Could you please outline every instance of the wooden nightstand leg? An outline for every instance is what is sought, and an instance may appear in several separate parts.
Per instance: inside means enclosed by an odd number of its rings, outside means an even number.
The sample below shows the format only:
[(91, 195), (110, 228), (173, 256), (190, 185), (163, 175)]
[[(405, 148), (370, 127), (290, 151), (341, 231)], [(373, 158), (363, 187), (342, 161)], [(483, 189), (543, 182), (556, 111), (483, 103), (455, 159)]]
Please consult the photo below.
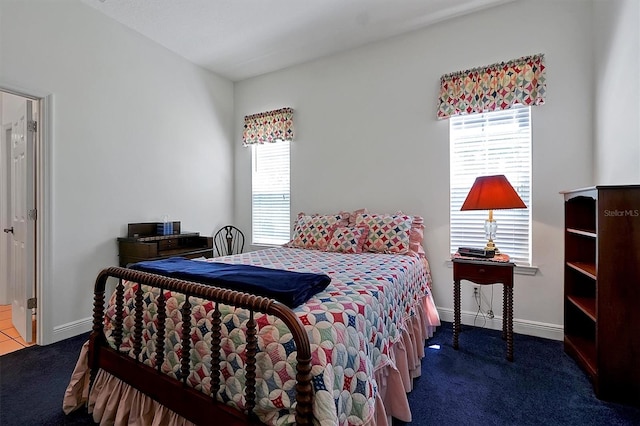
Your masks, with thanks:
[(507, 286), (508, 290), (508, 298), (507, 325), (507, 361), (513, 361), (513, 286)]
[(508, 317), (508, 287), (507, 285), (503, 285), (503, 308), (502, 331), (502, 339), (505, 340), (507, 339)]
[(459, 346), (458, 345), (458, 337), (460, 329), (460, 315), (461, 317), (460, 308), (460, 281), (454, 281), (454, 312), (453, 335), (453, 348), (457, 350)]

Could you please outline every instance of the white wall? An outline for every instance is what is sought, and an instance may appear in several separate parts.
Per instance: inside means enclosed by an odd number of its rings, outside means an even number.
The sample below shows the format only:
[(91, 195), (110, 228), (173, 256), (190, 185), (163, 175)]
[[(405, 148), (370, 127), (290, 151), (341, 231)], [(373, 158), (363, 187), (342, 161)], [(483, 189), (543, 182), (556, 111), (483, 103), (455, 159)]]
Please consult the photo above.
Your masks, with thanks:
[(117, 264), (117, 237), (126, 235), (127, 222), (159, 221), (165, 213), (182, 222), (183, 229), (211, 236), (217, 227), (231, 221), (233, 214), (233, 83), (192, 64), (76, 0), (49, 1), (45, 0), (2, 0), (0, 28), (0, 49), (3, 58), (0, 68), (0, 86), (51, 93), (53, 97), (51, 212), (52, 223), (51, 272), (42, 284), (47, 295), (43, 309), (44, 343), (56, 341), (85, 330), (92, 311), (92, 290), (96, 275), (104, 267)]
[[(592, 2), (543, 0), (534, 2), (516, 2), (439, 24), (426, 29), (306, 64), (236, 83), (235, 94), (235, 127), (241, 128), (244, 115), (284, 106), (295, 108), (296, 139), (291, 150), (292, 216), (299, 212), (334, 212), (364, 207), (376, 212), (403, 211), (424, 216), (426, 225), (425, 248), (431, 263), (434, 280), (434, 297), (444, 320), (452, 320), (452, 269), (445, 263), (449, 256), (449, 155), (448, 122), (435, 120), (440, 75), (537, 53), (546, 54), (548, 95), (546, 104), (532, 109), (533, 133), (533, 263), (540, 268), (536, 277), (516, 275), (514, 307), (516, 332), (561, 338), (563, 318), (563, 203), (559, 190), (592, 185), (592, 111), (593, 87), (591, 34)], [(236, 218), (241, 227), (250, 231), (250, 150), (241, 147), (241, 134), (236, 134)], [(469, 315), (474, 311), (471, 285), (463, 285), (462, 309)], [(493, 309), (497, 316), (502, 316), (501, 288), (495, 287)]]
[[(515, 331), (557, 336), (562, 323), (562, 199), (558, 191), (595, 184), (592, 163), (599, 169), (599, 182), (637, 180), (637, 164), (611, 177), (630, 148), (638, 160), (638, 129), (627, 125), (623, 141), (610, 135), (618, 126), (606, 110), (594, 109), (594, 81), (598, 80), (598, 100), (620, 89), (604, 70), (620, 71), (633, 42), (623, 43), (625, 53), (609, 53), (620, 37), (640, 37), (626, 16), (638, 11), (635, 0), (617, 0), (618, 9), (596, 3), (594, 19), (592, 2), (584, 0), (515, 2), (352, 51), (238, 83), (234, 84), (192, 65), (75, 0), (2, 0), (0, 15), (0, 85), (53, 94), (52, 229), (52, 272), (43, 284), (52, 302), (45, 321), (45, 343), (74, 334), (90, 315), (92, 282), (100, 268), (117, 263), (116, 237), (125, 234), (127, 222), (159, 220), (164, 213), (183, 223), (183, 228), (209, 234), (222, 223), (233, 222), (250, 231), (250, 150), (240, 146), (243, 115), (285, 106), (295, 107), (297, 139), (292, 146), (292, 211), (325, 212), (366, 207), (375, 212), (403, 210), (426, 217), (425, 246), (433, 268), (435, 298), (445, 320), (452, 318), (451, 270), (448, 266), (448, 122), (434, 119), (438, 84), (441, 74), (536, 53), (547, 55), (547, 104), (533, 108), (533, 263), (540, 268), (536, 277), (517, 276), (515, 292)], [(597, 119), (596, 153), (614, 146), (611, 156), (593, 161), (593, 119)], [(596, 56), (602, 65), (593, 72), (592, 30), (594, 22), (601, 41)], [(473, 311), (470, 285), (463, 286), (463, 310)], [(493, 310), (501, 316), (500, 290), (496, 287)], [(602, 81), (614, 83), (612, 91)]]
[(595, 148), (594, 155), (597, 184), (640, 184), (640, 81), (638, 77), (640, 73), (640, 2), (636, 0), (596, 0), (594, 12), (595, 78), (596, 85), (595, 108)]

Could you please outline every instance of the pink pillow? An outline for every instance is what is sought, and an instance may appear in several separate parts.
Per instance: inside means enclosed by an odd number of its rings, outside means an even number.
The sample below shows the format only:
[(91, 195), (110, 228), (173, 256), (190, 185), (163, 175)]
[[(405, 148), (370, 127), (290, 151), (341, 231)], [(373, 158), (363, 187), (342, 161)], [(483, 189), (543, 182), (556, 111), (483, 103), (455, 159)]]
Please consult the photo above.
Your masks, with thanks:
[(362, 208), (349, 213), (349, 225), (351, 226), (355, 226), (356, 221), (358, 214), (368, 213), (366, 208)]
[(424, 219), (419, 216), (413, 216), (412, 224), (410, 232), (410, 251), (417, 253), (424, 253), (424, 249), (422, 248), (422, 244), (424, 237)]
[(364, 243), (368, 236), (368, 226), (358, 226), (354, 227), (346, 226), (334, 226), (331, 233), (331, 237), (327, 246), (327, 251), (331, 252), (352, 253), (362, 253)]
[(303, 213), (299, 213), (294, 229), (294, 233), (293, 238), (288, 245), (290, 247), (310, 249), (324, 250), (331, 236), (330, 233), (332, 227), (338, 225), (344, 226), (348, 224), (348, 213), (341, 213), (334, 215), (321, 215), (315, 214), (311, 215), (307, 215)]
[(364, 244), (363, 250), (373, 252), (384, 253), (407, 254), (410, 250), (410, 236), (412, 220), (411, 216), (400, 214), (393, 215), (379, 214), (359, 213), (356, 219), (356, 226), (360, 226), (364, 225), (369, 227), (368, 237)]

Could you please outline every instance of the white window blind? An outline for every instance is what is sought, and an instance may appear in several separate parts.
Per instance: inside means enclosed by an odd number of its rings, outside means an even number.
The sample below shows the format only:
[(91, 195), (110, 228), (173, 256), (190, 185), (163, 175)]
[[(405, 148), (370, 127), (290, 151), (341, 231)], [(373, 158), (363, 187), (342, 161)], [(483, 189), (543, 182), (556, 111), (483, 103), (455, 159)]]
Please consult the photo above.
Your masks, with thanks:
[(252, 145), (252, 243), (259, 245), (279, 245), (290, 241), (290, 141), (279, 141), (274, 143), (256, 144)]
[(530, 235), (531, 223), (530, 217), (531, 207), (531, 142), (530, 107), (517, 106), (506, 110), (450, 117), (451, 174), (450, 179), (450, 249), (453, 254), (460, 246), (483, 248), (487, 242), (484, 231), (484, 222), (488, 216), (488, 211), (459, 211), (476, 177), (487, 175), (504, 174), (527, 206), (527, 209), (516, 209), (494, 210), (494, 218), (497, 222), (498, 229), (494, 242), (501, 252), (509, 255), (515, 263), (527, 266), (531, 265)]

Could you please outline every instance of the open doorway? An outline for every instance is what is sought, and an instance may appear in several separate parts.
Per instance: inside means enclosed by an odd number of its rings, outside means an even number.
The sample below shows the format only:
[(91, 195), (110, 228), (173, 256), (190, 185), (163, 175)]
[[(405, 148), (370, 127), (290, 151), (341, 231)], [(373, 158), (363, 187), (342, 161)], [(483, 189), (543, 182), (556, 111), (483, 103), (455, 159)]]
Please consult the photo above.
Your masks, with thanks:
[(0, 91), (0, 121), (2, 128), (0, 151), (0, 174), (2, 178), (2, 184), (0, 188), (0, 226), (3, 231), (0, 235), (0, 355), (35, 344), (37, 340), (37, 324), (38, 320), (36, 268), (37, 240), (36, 230), (37, 214), (37, 150), (40, 138), (38, 130), (38, 125), (41, 108), (39, 99), (26, 97), (18, 94)]

